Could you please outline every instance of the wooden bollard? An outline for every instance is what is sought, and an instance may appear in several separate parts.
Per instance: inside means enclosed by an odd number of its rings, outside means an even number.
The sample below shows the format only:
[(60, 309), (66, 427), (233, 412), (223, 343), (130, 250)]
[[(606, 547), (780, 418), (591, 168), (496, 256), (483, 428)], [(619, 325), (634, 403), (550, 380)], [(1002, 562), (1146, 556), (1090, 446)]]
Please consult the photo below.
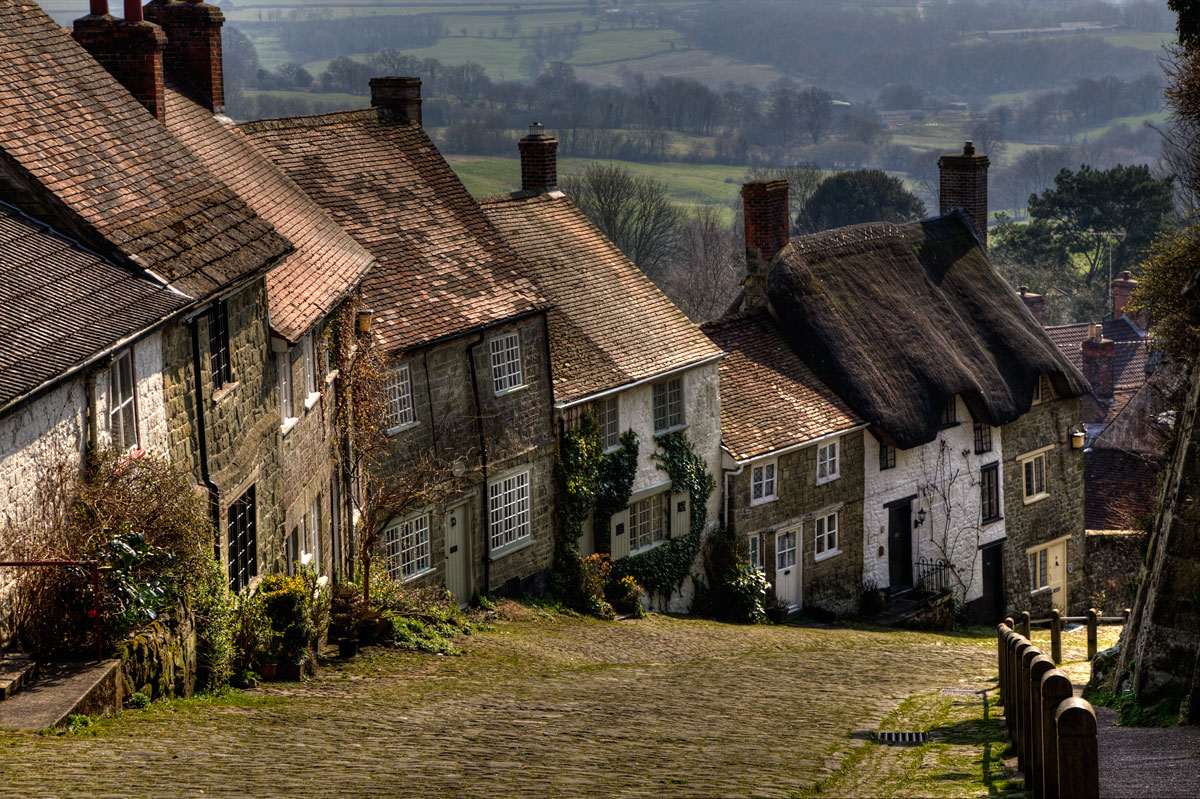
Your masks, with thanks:
[(1025, 649), (1032, 645), (1022, 636), (1016, 634), (1010, 640), (1008, 672), (1010, 693), (1012, 700), (1012, 713), (1007, 716), (1009, 724), (1009, 734), (1015, 751), (1019, 752), (1020, 730), (1020, 721), (1023, 710), (1020, 687), (1020, 659)]
[(1051, 655), (1053, 662), (1057, 665), (1062, 663), (1062, 639), (1061, 641), (1062, 630), (1061, 613), (1057, 608), (1053, 608), (1050, 613), (1051, 647)]
[(1032, 759), (1031, 745), (1033, 721), (1030, 714), (1032, 689), (1031, 680), (1031, 672), (1032, 662), (1042, 654), (1036, 647), (1029, 645), (1021, 654), (1020, 676), (1021, 680), (1021, 720), (1020, 747), (1022, 770), (1028, 775)]
[(1031, 730), (1030, 755), (1025, 775), (1026, 788), (1031, 791), (1034, 799), (1041, 799), (1044, 795), (1043, 764), (1043, 739), (1044, 735), (1040, 721), (1043, 714), (1041, 703), (1041, 682), (1044, 675), (1054, 669), (1054, 665), (1050, 658), (1043, 655), (1039, 655), (1033, 659), (1030, 669), (1030, 708)]
[(1031, 617), (1029, 611), (1023, 611), (1018, 622), (1018, 631), (1027, 639), (1029, 639), (1031, 635)]
[(1124, 624), (1128, 625), (1131, 618), (1131, 609), (1126, 607), (1123, 611), (1124, 620)]
[(1041, 686), (1041, 719), (1043, 751), (1042, 756), (1043, 790), (1045, 799), (1059, 799), (1059, 775), (1056, 714), (1059, 706), (1063, 701), (1073, 697), (1073, 688), (1068, 678), (1060, 670), (1054, 669), (1043, 675)]
[(1088, 653), (1087, 655), (1089, 662), (1094, 659), (1097, 653), (1098, 646), (1097, 642), (1098, 638), (1098, 618), (1099, 614), (1096, 608), (1090, 608), (1087, 612), (1087, 645)]
[(1011, 631), (1005, 624), (1001, 623), (998, 627), (997, 638), (998, 693), (1000, 706), (1005, 705), (1005, 697), (1007, 689), (1005, 684), (1006, 674), (1006, 660), (1007, 636)]
[(1059, 786), (1059, 799), (1099, 799), (1097, 727), (1094, 710), (1086, 700), (1072, 697), (1061, 702), (1056, 711), (1056, 719), (1058, 746)]

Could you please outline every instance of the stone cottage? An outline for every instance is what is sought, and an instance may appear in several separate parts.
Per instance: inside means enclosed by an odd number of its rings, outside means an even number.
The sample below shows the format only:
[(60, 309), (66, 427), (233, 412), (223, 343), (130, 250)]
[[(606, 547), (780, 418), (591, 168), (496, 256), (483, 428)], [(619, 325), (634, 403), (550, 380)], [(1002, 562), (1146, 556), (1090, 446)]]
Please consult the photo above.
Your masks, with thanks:
[[(687, 492), (673, 492), (669, 477), (652, 456), (660, 450), (655, 437), (670, 432), (683, 431), (714, 474), (720, 462), (720, 402), (717, 364), (723, 353), (557, 188), (556, 141), (537, 123), (521, 142), (522, 190), (481, 200), (483, 211), (520, 257), (524, 273), (552, 304), (547, 315), (555, 420), (562, 430), (577, 424), (584, 412), (596, 416), (607, 452), (619, 448), (622, 433), (632, 430), (638, 438), (638, 458), (628, 507), (613, 514), (604, 530), (597, 530), (589, 517), (578, 545), (583, 556), (602, 551), (617, 559), (646, 552), (689, 531), (692, 510)], [(667, 603), (675, 611), (690, 607), (689, 583)], [(720, 490), (708, 499), (707, 520), (716, 523)]]

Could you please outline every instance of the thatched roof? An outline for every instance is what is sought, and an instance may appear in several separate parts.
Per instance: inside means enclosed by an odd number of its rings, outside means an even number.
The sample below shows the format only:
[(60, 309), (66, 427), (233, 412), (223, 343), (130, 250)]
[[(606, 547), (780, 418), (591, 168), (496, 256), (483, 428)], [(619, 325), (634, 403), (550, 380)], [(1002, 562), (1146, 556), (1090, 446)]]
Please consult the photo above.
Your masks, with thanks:
[(768, 277), (768, 296), (777, 319), (795, 349), (822, 381), (840, 395), (857, 413), (905, 449), (936, 438), (941, 411), (949, 397), (961, 394), (975, 417), (997, 426), (1013, 421), (1030, 408), (1037, 376), (1048, 373), (1058, 395), (1076, 397), (1090, 392), (1089, 384), (1042, 330), (1009, 285), (992, 269), (969, 224), (958, 212), (902, 226), (886, 223), (863, 224), (794, 239), (778, 256)]

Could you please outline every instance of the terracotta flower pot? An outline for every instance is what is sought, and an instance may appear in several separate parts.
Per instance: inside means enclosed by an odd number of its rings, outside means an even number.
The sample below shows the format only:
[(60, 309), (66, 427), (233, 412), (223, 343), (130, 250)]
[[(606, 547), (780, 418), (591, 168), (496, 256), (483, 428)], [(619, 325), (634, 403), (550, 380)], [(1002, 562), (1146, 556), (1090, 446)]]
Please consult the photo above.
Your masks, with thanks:
[(277, 664), (273, 663), (267, 663), (260, 666), (258, 670), (264, 680), (271, 681), (276, 680), (277, 670)]

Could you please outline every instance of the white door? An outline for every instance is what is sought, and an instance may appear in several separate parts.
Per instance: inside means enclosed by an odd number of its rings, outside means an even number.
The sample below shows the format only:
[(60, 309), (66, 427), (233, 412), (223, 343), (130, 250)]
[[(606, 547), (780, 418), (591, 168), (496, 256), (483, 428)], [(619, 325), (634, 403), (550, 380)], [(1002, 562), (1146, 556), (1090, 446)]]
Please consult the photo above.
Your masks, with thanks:
[(445, 547), (446, 587), (459, 601), (460, 606), (466, 606), (472, 597), (473, 591), (470, 568), (471, 564), (469, 549), (470, 511), (470, 503), (463, 503), (451, 509), (446, 518)]
[(793, 608), (799, 607), (801, 603), (801, 593), (800, 566), (798, 560), (798, 531), (794, 529), (778, 533), (776, 538), (775, 579), (774, 587), (777, 599)]

